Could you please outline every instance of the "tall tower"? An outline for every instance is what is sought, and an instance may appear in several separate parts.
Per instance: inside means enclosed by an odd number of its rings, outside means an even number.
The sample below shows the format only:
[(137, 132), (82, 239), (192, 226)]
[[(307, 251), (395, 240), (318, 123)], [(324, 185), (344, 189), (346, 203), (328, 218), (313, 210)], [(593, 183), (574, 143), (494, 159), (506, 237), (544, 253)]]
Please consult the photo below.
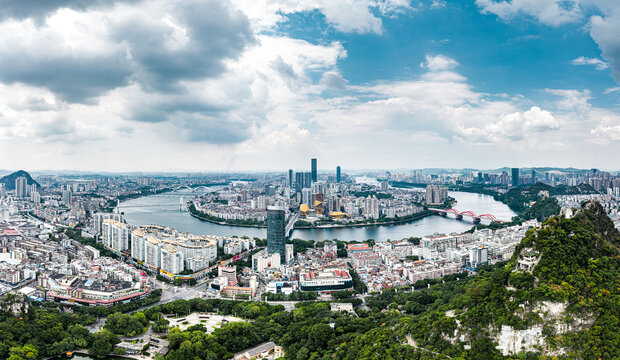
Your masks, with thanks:
[(293, 189), (293, 171), (294, 170), (290, 169), (288, 171), (288, 176), (289, 188), (292, 189)]
[(267, 249), (269, 254), (280, 253), (281, 264), (284, 264), (286, 259), (285, 236), (285, 209), (280, 206), (269, 206), (267, 209)]
[(316, 182), (318, 178), (317, 173), (317, 160), (316, 158), (312, 158), (311, 161), (311, 169), (312, 179), (311, 177), (312, 182)]
[(532, 184), (535, 184), (536, 182), (536, 173), (534, 168), (532, 168), (531, 174)]
[(337, 166), (336, 171), (336, 182), (340, 183), (341, 181), (341, 167), (339, 166)]
[(519, 168), (512, 168), (512, 186), (515, 187), (519, 185)]

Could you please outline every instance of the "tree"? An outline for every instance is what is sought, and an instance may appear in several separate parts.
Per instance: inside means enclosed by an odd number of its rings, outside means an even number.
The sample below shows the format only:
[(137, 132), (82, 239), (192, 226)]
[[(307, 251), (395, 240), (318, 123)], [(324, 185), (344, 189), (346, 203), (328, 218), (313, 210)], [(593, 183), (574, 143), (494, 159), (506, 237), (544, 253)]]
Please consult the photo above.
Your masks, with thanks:
[(114, 334), (108, 330), (105, 329), (93, 335), (93, 341), (89, 349), (89, 354), (99, 359), (103, 359), (107, 357), (113, 350), (116, 344), (120, 343), (120, 339)]

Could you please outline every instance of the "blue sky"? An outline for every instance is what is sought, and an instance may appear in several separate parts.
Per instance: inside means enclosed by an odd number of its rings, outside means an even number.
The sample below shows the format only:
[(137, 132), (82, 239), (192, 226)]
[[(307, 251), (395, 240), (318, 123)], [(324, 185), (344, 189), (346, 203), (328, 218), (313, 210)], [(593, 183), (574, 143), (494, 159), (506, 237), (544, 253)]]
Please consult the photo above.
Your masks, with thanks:
[(60, 169), (120, 171), (224, 171), (305, 169), (308, 157), (319, 157), (319, 168), (370, 169), (449, 167), (555, 166), (620, 169), (620, 162), (607, 155), (620, 151), (620, 2), (613, 0), (227, 0), (53, 0), (21, 2), (0, 0), (0, 166), (9, 169)]
[(585, 29), (585, 22), (554, 27), (545, 26), (534, 19), (525, 17), (506, 23), (493, 14), (482, 14), (474, 1), (451, 1), (439, 8), (433, 9), (430, 1), (419, 3), (417, 10), (404, 14), (383, 18), (383, 34), (344, 33), (335, 29), (327, 23), (324, 15), (317, 10), (288, 15), (286, 20), (278, 25), (276, 32), (316, 43), (339, 41), (343, 43), (349, 56), (338, 64), (342, 74), (350, 83), (359, 85), (377, 80), (402, 80), (418, 76), (423, 72), (419, 65), (426, 54), (442, 54), (458, 60), (460, 73), (467, 77), (472, 85), (479, 91), (497, 93), (505, 92), (522, 94), (530, 98), (543, 101), (549, 98), (539, 89), (572, 87), (589, 89), (598, 94), (591, 103), (601, 106), (612, 106), (618, 103), (618, 95), (603, 94), (605, 90), (617, 86), (608, 71), (598, 71), (592, 66), (575, 67), (571, 62), (578, 57), (600, 58), (600, 49)]

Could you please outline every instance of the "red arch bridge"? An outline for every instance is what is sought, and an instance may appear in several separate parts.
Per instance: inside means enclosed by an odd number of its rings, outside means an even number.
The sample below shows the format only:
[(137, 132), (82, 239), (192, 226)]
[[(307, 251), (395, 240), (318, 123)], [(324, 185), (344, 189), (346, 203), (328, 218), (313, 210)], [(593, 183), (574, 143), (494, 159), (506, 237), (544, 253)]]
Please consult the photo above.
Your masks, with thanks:
[(427, 209), (445, 217), (449, 213), (454, 214), (455, 218), (461, 220), (465, 216), (472, 218), (474, 223), (479, 223), (483, 218), (491, 221), (492, 222), (497, 222), (501, 223), (502, 221), (498, 219), (492, 214), (482, 214), (478, 215), (471, 211), (466, 211), (460, 212), (456, 209), (450, 208), (452, 209), (440, 209), (431, 208)]

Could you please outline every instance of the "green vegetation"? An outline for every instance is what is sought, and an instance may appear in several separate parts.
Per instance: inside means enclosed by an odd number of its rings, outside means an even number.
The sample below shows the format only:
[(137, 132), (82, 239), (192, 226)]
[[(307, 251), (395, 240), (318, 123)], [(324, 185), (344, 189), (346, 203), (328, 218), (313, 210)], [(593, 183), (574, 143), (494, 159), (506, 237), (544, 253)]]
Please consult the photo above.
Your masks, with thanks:
[(137, 312), (131, 315), (117, 312), (109, 315), (108, 316), (105, 323), (105, 328), (117, 335), (130, 336), (130, 337), (139, 335), (145, 332), (145, 328), (149, 322), (143, 312)]
[(26, 177), (28, 185), (36, 184), (40, 189), (40, 185), (33, 179), (29, 173), (23, 170), (20, 170), (7, 175), (0, 178), (0, 183), (5, 184), (5, 188), (10, 191), (15, 189), (16, 179), (20, 177)]
[(32, 359), (53, 356), (78, 349), (91, 349), (93, 355), (104, 358), (114, 347), (119, 338), (105, 330), (99, 333), (92, 334), (83, 326), (94, 323), (94, 317), (85, 314), (61, 312), (57, 309), (49, 308), (38, 308), (31, 305), (26, 300), (16, 296), (8, 296), (2, 299), (0, 310), (0, 358), (13, 360)]
[(284, 294), (280, 293), (281, 294), (265, 293), (263, 295), (263, 299), (269, 301), (308, 301), (315, 300), (319, 297), (316, 292), (294, 292), (289, 295)]

